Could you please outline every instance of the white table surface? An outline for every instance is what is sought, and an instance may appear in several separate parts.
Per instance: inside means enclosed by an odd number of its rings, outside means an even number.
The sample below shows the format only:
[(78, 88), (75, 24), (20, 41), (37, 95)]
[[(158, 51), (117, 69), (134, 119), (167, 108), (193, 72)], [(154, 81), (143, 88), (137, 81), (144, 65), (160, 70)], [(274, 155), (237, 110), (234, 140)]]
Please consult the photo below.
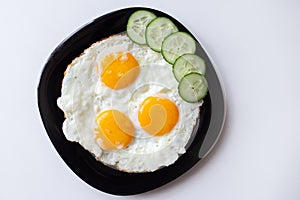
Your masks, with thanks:
[(254, 0), (250, 1), (232, 0), (206, 1), (192, 0), (176, 1), (172, 0), (150, 1), (143, 0), (79, 1), (64, 1), (54, 0), (46, 2), (35, 0), (20, 1), (1, 1), (0, 12), (1, 29), (0, 36), (0, 66), (1, 70), (0, 89), (1, 93), (0, 106), (1, 131), (0, 146), (0, 200), (13, 199), (68, 199), (97, 200), (117, 197), (99, 191), (89, 186), (75, 175), (58, 155), (51, 143), (45, 131), (40, 118), (37, 105), (37, 86), (41, 71), (49, 55), (62, 40), (87, 22), (101, 15), (116, 9), (136, 5), (158, 8), (170, 14), (186, 25), (204, 45), (218, 67), (225, 85), (228, 103), (228, 113), (224, 131), (216, 147), (208, 158), (200, 162), (186, 174), (175, 181), (158, 189), (141, 195), (125, 197), (123, 199), (174, 199), (237, 200), (300, 200), (300, 121), (300, 0)]

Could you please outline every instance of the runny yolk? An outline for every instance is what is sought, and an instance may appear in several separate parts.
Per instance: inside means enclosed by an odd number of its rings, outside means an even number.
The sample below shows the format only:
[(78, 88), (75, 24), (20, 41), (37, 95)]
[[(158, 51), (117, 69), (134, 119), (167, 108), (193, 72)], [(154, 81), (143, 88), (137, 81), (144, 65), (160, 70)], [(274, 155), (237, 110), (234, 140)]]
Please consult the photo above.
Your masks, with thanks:
[(134, 134), (134, 127), (131, 121), (126, 115), (121, 112), (117, 110), (108, 110), (101, 113), (96, 117), (96, 121), (98, 126), (97, 132), (96, 139), (97, 144), (102, 148), (106, 150), (111, 150), (122, 149), (128, 146), (131, 142), (133, 138)]
[(138, 119), (142, 128), (148, 133), (151, 135), (157, 136), (161, 136), (165, 134), (170, 132), (174, 127), (177, 124), (179, 116), (179, 112), (177, 107), (175, 103), (168, 99), (160, 97), (154, 96), (150, 96), (145, 99), (141, 104), (138, 113)]
[(127, 52), (119, 52), (117, 53), (113, 53), (109, 54), (101, 61), (102, 69), (101, 77), (102, 81), (104, 84), (112, 89), (116, 90), (121, 89), (127, 87), (134, 82), (139, 74), (139, 64), (132, 54)]

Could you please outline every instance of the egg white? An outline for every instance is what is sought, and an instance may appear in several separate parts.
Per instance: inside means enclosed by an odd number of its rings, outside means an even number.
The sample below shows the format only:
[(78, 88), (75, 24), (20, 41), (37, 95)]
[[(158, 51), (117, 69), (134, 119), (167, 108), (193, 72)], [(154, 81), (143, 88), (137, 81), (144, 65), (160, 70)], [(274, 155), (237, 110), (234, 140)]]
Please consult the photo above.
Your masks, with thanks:
[[(110, 37), (94, 44), (72, 62), (68, 67), (63, 81), (61, 95), (57, 101), (59, 107), (64, 111), (66, 119), (63, 124), (63, 132), (68, 140), (80, 143), (85, 149), (89, 151), (100, 161), (104, 163), (115, 167), (123, 171), (132, 172), (136, 172), (155, 171), (161, 167), (170, 165), (178, 159), (179, 155), (185, 153), (185, 147), (190, 138), (199, 115), (201, 103), (193, 104), (187, 103), (180, 98), (177, 90), (178, 84), (173, 75), (172, 70), (172, 66), (163, 59), (160, 53), (154, 52), (148, 47), (135, 44), (128, 38), (126, 34), (118, 34)], [(101, 149), (95, 140), (97, 124), (96, 123), (96, 117), (99, 113), (111, 109), (115, 109), (120, 111), (127, 115), (132, 122), (135, 128), (135, 137), (132, 143), (126, 149), (112, 150), (110, 151)], [(145, 98), (151, 96), (159, 96), (167, 98), (174, 102), (179, 110), (179, 119), (175, 127), (169, 133), (162, 136), (154, 137), (146, 133), (140, 126), (137, 116), (139, 106)], [(100, 75), (102, 68), (100, 64), (107, 54), (123, 51), (131, 53), (139, 63), (140, 67), (140, 74), (133, 84), (123, 89), (117, 90), (113, 90), (102, 83)]]

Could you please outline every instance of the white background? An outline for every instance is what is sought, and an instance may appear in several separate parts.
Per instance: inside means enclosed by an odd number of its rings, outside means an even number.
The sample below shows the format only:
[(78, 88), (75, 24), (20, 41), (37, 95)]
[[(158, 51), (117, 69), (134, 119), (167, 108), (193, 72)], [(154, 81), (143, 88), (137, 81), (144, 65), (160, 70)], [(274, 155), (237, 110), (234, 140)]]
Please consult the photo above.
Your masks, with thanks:
[(159, 9), (168, 13), (183, 23), (202, 42), (217, 65), (224, 81), (228, 103), (228, 113), (224, 131), (216, 147), (207, 159), (200, 162), (186, 174), (175, 181), (158, 189), (138, 196), (125, 197), (121, 199), (165, 199), (246, 200), (300, 200), (300, 132), (299, 128), (300, 98), (300, 0), (254, 0), (250, 1), (232, 0), (207, 1), (191, 0), (176, 1), (172, 0), (149, 1), (143, 0), (118, 0), (102, 1), (98, 0), (82, 1), (64, 1), (54, 0), (46, 2), (37, 0), (17, 1), (1, 1), (0, 12), (0, 67), (1, 71), (0, 86), (1, 95), (0, 102), (1, 137), (0, 142), (0, 199), (34, 199), (80, 199), (85, 200), (119, 198), (94, 189), (77, 177), (65, 164), (53, 147), (42, 125), (37, 106), (37, 87), (40, 74), (49, 55), (61, 41), (87, 22), (110, 11), (130, 6), (146, 6)]

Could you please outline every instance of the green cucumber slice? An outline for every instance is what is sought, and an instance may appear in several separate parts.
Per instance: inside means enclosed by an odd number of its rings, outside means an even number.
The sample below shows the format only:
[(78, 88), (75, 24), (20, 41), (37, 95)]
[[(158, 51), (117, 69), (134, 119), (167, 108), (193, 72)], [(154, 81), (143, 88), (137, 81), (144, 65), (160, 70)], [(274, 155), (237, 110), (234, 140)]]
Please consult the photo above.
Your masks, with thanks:
[(194, 54), (196, 51), (196, 43), (192, 36), (187, 33), (183, 32), (177, 32), (171, 34), (165, 38), (162, 44), (162, 54), (165, 60), (171, 64), (174, 64), (177, 58), (184, 54), (191, 53), (189, 54)]
[(146, 30), (146, 41), (149, 47), (153, 50), (157, 52), (160, 52), (161, 50), (162, 43), (165, 37), (173, 33), (178, 31), (178, 29), (173, 22), (169, 19), (165, 17), (158, 17), (154, 19), (147, 25)]
[(208, 84), (206, 78), (202, 75), (198, 73), (194, 72), (193, 72), (184, 76), (180, 81), (178, 87), (178, 91), (181, 98), (187, 102), (192, 103), (200, 102), (207, 94), (208, 90)]
[(143, 10), (139, 10), (131, 14), (131, 15), (128, 20), (127, 27), (126, 26), (127, 33), (130, 39), (134, 42), (140, 44), (146, 44), (145, 34), (146, 28), (149, 22), (156, 18), (156, 15), (149, 11)]
[(203, 75), (205, 75), (206, 69), (206, 65), (204, 59), (195, 54), (185, 54), (176, 59), (176, 60), (173, 66), (173, 72), (175, 77), (177, 81), (179, 81), (187, 74), (193, 72), (197, 72)]

